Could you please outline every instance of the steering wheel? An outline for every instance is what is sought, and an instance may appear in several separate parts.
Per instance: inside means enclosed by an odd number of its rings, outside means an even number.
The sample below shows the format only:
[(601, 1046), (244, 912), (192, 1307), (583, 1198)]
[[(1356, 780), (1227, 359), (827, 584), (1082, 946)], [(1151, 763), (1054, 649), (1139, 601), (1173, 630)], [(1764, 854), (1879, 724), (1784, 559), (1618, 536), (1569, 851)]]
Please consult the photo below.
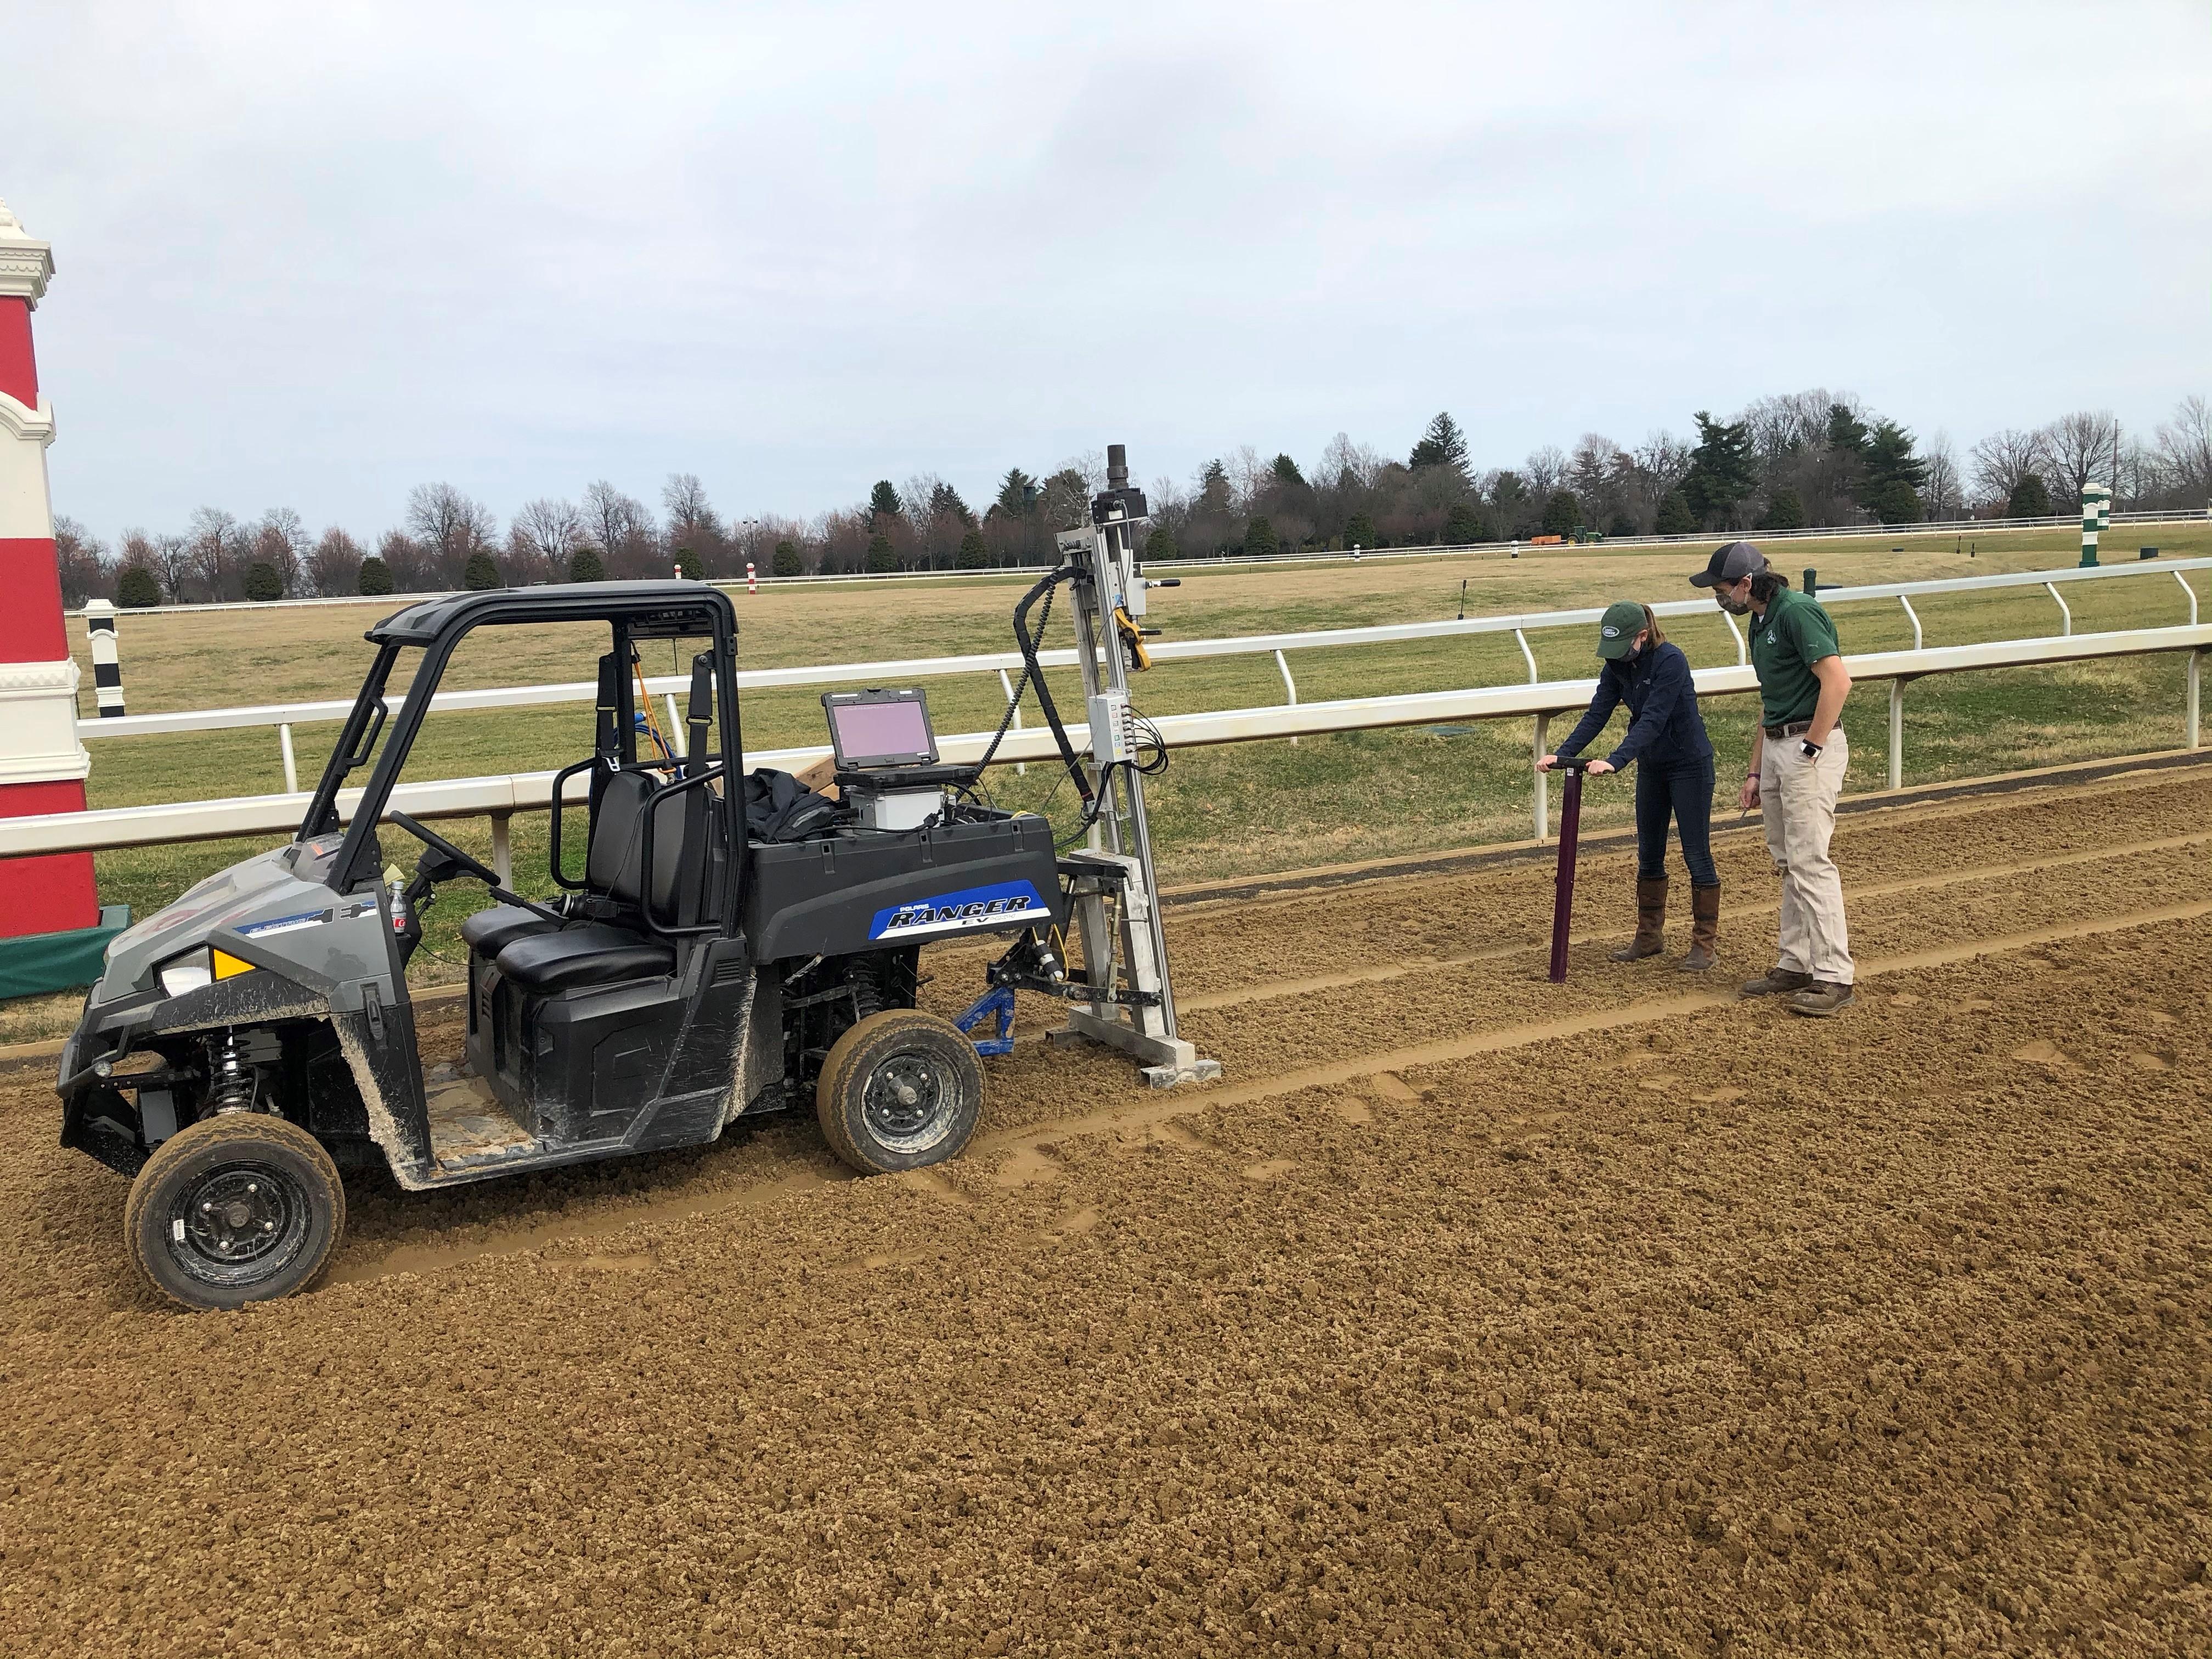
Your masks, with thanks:
[(404, 813), (391, 810), (386, 815), (388, 819), (450, 860), (462, 870), (477, 877), (494, 888), (501, 886), (497, 872)]
[(453, 862), (459, 869), (483, 879), (496, 899), (524, 908), (544, 918), (561, 924), (566, 921), (559, 913), (511, 891), (501, 883), (496, 872), (409, 816), (396, 811), (386, 811), (386, 817)]

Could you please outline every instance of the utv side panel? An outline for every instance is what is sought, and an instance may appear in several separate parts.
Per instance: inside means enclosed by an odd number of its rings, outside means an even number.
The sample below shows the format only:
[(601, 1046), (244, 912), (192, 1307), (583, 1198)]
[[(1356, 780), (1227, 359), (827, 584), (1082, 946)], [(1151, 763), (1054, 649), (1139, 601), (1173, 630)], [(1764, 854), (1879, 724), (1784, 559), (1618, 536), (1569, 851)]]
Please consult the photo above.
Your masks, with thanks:
[(918, 835), (848, 836), (813, 842), (750, 845), (744, 931), (760, 962), (821, 954), (833, 957), (976, 933), (1064, 923), (1066, 917), (1050, 826), (1042, 817), (1021, 814), (988, 822), (938, 827)]

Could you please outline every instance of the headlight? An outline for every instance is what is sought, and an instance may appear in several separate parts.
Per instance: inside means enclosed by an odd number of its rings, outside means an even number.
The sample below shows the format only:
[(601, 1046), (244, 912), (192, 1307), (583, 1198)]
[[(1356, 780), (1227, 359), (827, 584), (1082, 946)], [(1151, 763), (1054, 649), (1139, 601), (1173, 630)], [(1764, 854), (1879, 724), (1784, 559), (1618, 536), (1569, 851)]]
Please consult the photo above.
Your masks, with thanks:
[(253, 964), (213, 947), (203, 947), (171, 960), (158, 969), (158, 977), (165, 994), (173, 998), (216, 981), (256, 970)]

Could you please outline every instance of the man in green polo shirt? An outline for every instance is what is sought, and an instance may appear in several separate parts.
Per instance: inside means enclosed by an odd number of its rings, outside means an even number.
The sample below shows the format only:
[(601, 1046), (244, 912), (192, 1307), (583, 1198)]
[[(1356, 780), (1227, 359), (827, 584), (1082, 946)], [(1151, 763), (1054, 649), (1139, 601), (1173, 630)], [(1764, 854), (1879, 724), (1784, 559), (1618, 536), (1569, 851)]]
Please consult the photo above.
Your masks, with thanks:
[(1783, 878), (1778, 966), (1742, 988), (1747, 995), (1787, 994), (1791, 1012), (1814, 1017), (1832, 1016), (1854, 1001), (1854, 979), (1839, 874), (1830, 855), (1835, 811), (1848, 763), (1848, 743), (1838, 720), (1850, 687), (1832, 620), (1814, 598), (1794, 592), (1752, 544), (1737, 540), (1718, 549), (1692, 585), (1711, 589), (1723, 611), (1753, 617), (1748, 648), (1762, 698), (1761, 719), (1753, 735), (1749, 769), (1739, 797), (1743, 808), (1761, 807), (1768, 848)]

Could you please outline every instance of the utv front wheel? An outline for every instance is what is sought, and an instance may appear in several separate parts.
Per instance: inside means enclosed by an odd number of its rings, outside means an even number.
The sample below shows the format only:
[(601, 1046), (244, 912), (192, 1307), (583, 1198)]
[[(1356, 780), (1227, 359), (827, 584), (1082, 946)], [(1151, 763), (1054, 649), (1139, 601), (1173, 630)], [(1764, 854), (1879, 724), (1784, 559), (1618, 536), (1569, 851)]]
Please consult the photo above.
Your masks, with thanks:
[(947, 1020), (916, 1010), (894, 1009), (872, 1014), (850, 1028), (828, 1052), (817, 1083), (817, 1113), (828, 1143), (843, 1162), (866, 1175), (927, 1166), (957, 1157), (968, 1142), (978, 1121), (982, 1095), (982, 1073), (972, 1042)]
[(151, 1156), (132, 1185), (125, 1212), (126, 1242), (132, 1260), (150, 1283), (167, 1297), (194, 1310), (227, 1309), (289, 1295), (311, 1283), (328, 1266), (342, 1238), (345, 1217), (344, 1194), (336, 1166), (325, 1149), (304, 1129), (276, 1116), (234, 1112), (197, 1121), (163, 1143)]

